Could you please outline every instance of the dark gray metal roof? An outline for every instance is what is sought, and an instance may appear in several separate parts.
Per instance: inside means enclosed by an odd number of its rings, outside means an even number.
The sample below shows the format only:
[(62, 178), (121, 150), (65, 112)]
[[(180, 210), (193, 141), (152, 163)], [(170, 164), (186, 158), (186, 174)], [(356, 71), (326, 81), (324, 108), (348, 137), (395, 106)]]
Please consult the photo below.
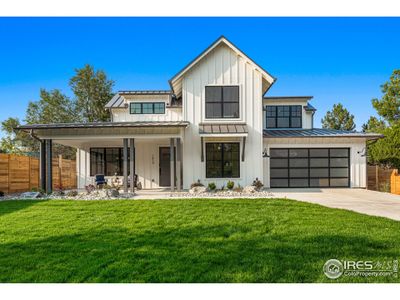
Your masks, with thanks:
[(290, 100), (297, 99), (306, 100), (310, 100), (314, 97), (312, 96), (267, 96), (269, 97), (264, 96), (263, 99), (270, 100), (279, 100), (290, 99)]
[(351, 131), (338, 130), (328, 129), (321, 129), (315, 128), (313, 129), (269, 129), (263, 131), (264, 138), (294, 138), (292, 137), (300, 138), (307, 137), (305, 138), (312, 137), (356, 137), (374, 139), (382, 138), (384, 136), (380, 134), (371, 133), (367, 133)]
[(187, 127), (189, 124), (189, 122), (183, 121), (157, 121), (147, 122), (137, 121), (135, 122), (107, 122), (85, 123), (64, 123), (42, 124), (32, 124), (22, 125), (15, 128), (15, 129), (20, 130), (45, 129), (60, 129), (69, 128), (73, 129), (80, 128), (119, 128), (142, 127)]
[(215, 124), (199, 124), (199, 134), (228, 134), (226, 135), (233, 134), (244, 134), (248, 133), (247, 127), (246, 124), (219, 124), (213, 123)]
[(168, 95), (172, 94), (172, 91), (170, 90), (130, 90), (126, 91), (119, 91), (118, 94), (123, 95)]
[(121, 95), (117, 93), (105, 106), (105, 108), (110, 108), (123, 107), (121, 108), (125, 107), (124, 99)]

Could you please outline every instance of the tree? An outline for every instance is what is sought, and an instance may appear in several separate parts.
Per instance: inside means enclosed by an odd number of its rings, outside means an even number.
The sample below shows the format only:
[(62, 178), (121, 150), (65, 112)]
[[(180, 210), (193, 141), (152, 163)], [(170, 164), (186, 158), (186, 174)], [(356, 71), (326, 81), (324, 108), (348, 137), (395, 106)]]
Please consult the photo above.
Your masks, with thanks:
[(368, 156), (369, 163), (375, 164), (379, 164), (387, 167), (400, 169), (400, 123), (396, 123), (391, 126), (384, 129), (380, 131), (385, 137), (372, 144), (368, 148)]
[(381, 86), (382, 93), (384, 94), (381, 99), (372, 99), (372, 104), (375, 109), (379, 115), (391, 125), (395, 123), (399, 122), (400, 112), (400, 69), (398, 70), (394, 70), (391, 76), (389, 81), (385, 83)]
[(1, 139), (0, 144), (0, 148), (1, 152), (17, 154), (20, 154), (27, 151), (31, 151), (34, 147), (34, 143), (27, 133), (20, 131), (14, 131), (14, 128), (21, 124), (18, 118), (14, 118), (10, 117), (1, 123), (1, 130), (5, 132), (5, 136)]
[[(40, 100), (29, 102), (26, 113), (25, 122), (28, 124), (64, 123), (79, 121), (79, 117), (76, 113), (75, 103), (66, 96), (62, 94), (59, 90), (47, 91), (43, 89), (40, 92)], [(39, 151), (39, 143), (28, 134), (22, 131), (15, 131), (12, 129), (21, 124), (17, 118), (10, 118), (2, 122), (2, 129), (7, 135), (1, 140), (1, 148), (3, 152), (12, 153), (37, 152)], [(61, 154), (66, 158), (75, 158), (75, 150), (69, 147), (56, 144), (53, 145), (53, 154), (56, 155)]]
[(109, 112), (105, 110), (104, 105), (113, 97), (112, 89), (114, 85), (114, 81), (108, 79), (104, 71), (100, 70), (95, 71), (93, 66), (89, 65), (85, 65), (83, 68), (75, 70), (75, 75), (70, 80), (70, 85), (75, 95), (79, 114), (82, 116), (82, 121), (87, 122), (109, 121)]
[(355, 126), (354, 119), (354, 115), (350, 114), (348, 110), (340, 103), (337, 104), (334, 104), (333, 107), (332, 111), (328, 111), (323, 119), (321, 120), (323, 129), (324, 128), (340, 130), (354, 130)]
[(386, 128), (386, 124), (384, 120), (371, 116), (367, 123), (366, 123), (362, 125), (362, 131), (365, 132), (381, 132)]
[(27, 108), (25, 120), (27, 124), (37, 124), (60, 123), (66, 123), (79, 121), (79, 117), (76, 112), (76, 104), (72, 101), (59, 90), (46, 91), (45, 89), (40, 89), (40, 101), (30, 101)]

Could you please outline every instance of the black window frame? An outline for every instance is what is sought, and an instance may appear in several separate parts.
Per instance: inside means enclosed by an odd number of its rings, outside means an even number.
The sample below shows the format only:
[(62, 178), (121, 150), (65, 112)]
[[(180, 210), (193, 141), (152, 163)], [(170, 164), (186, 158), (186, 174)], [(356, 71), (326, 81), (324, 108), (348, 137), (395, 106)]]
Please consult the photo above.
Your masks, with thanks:
[[(208, 85), (210, 86), (205, 86), (205, 118), (208, 119), (239, 119), (240, 117), (240, 89), (239, 85)], [(207, 100), (207, 89), (209, 89), (210, 88), (220, 88), (221, 90), (221, 97), (220, 101), (216, 100)], [(224, 111), (224, 104), (237, 104), (237, 116), (235, 117), (229, 116), (225, 116)], [(237, 88), (237, 100), (225, 100), (224, 97), (224, 88), (233, 88), (231, 87)], [(220, 116), (210, 116), (208, 115), (207, 104), (220, 104), (220, 108), (221, 114)]]
[[(166, 107), (165, 102), (130, 102), (129, 111), (130, 114), (138, 115), (147, 114), (165, 114), (165, 111)], [(151, 112), (144, 112), (143, 109), (143, 104), (148, 104), (152, 105), (152, 107)], [(140, 105), (140, 111), (139, 113), (133, 112), (132, 108), (133, 106), (134, 105)], [(156, 112), (155, 105), (158, 104), (162, 104), (162, 112)]]
[[(106, 150), (118, 150), (118, 155), (119, 159), (117, 160), (119, 161), (118, 166), (119, 172), (117, 172), (117, 176), (123, 176), (123, 148), (121, 147), (94, 147), (89, 149), (89, 155), (90, 159), (89, 164), (90, 172), (90, 176), (94, 176), (97, 174), (102, 174), (106, 176), (114, 176), (115, 174), (116, 173), (108, 174), (107, 165), (107, 155)], [(103, 169), (99, 172), (94, 172), (92, 165), (97, 163), (92, 162), (92, 153), (96, 150), (102, 150), (102, 153), (103, 161), (99, 163), (102, 166), (99, 168)], [(130, 158), (129, 147), (128, 149), (128, 167), (130, 162)], [(135, 148), (134, 150), (134, 158), (135, 156)], [(136, 169), (136, 165), (135, 163), (135, 167)]]
[[(205, 143), (205, 150), (206, 156), (205, 160), (206, 164), (206, 178), (240, 178), (240, 144), (239, 142), (208, 142), (210, 143)], [(237, 176), (226, 176), (224, 173), (224, 161), (225, 163), (224, 155), (224, 151), (223, 150), (227, 144), (234, 145), (232, 144), (237, 145), (238, 149), (237, 154), (235, 161), (237, 162), (238, 169), (237, 172)], [(219, 160), (210, 160), (208, 157), (208, 153), (207, 149), (208, 145), (220, 145), (221, 149), (221, 158), (220, 162), (221, 164), (220, 168), (221, 170), (221, 174), (217, 174), (216, 176), (210, 176), (209, 171), (209, 166), (211, 162), (211, 161), (214, 162)], [(234, 172), (232, 171), (232, 173), (236, 173)]]
[[(295, 128), (302, 128), (302, 105), (266, 105), (265, 109), (266, 113), (266, 128)], [(279, 121), (280, 119), (285, 120), (287, 119), (289, 126), (278, 126)], [(295, 119), (299, 119), (300, 125), (295, 127), (293, 124)], [(268, 119), (274, 119), (273, 126), (268, 125)], [(279, 109), (283, 109), (280, 113)], [(284, 111), (288, 108), (288, 112)]]
[[(350, 159), (350, 148), (342, 147), (330, 147), (320, 148), (270, 148), (270, 180), (277, 179), (283, 180), (287, 180), (287, 187), (289, 188), (293, 187), (298, 188), (302, 188), (299, 186), (292, 186), (290, 180), (297, 179), (308, 179), (308, 184), (304, 188), (343, 188), (350, 187), (350, 174), (351, 170)], [(291, 172), (292, 168), (293, 170), (300, 169), (308, 169), (308, 177), (291, 177)], [(326, 159), (328, 163), (328, 166), (319, 167), (315, 166), (311, 168), (310, 159)], [(331, 166), (331, 159), (338, 159), (336, 158), (347, 159), (347, 167), (337, 167)], [(296, 159), (308, 159), (307, 167), (302, 166), (300, 167), (291, 167), (291, 161)], [(279, 159), (287, 159), (287, 167), (271, 167), (271, 160), (276, 160)], [(307, 150), (307, 156), (295, 157), (290, 157), (290, 150), (300, 150), (298, 149)], [(272, 176), (271, 170), (275, 170), (276, 169), (288, 169), (287, 177)], [(328, 169), (328, 176), (311, 176), (311, 170), (315, 170), (322, 169)], [(332, 186), (331, 179), (347, 179), (347, 186)], [(331, 171), (336, 169), (347, 169), (347, 176), (331, 176)], [(310, 151), (315, 149), (324, 149), (328, 150), (326, 155), (310, 156)], [(328, 179), (328, 185), (312, 185), (311, 182), (314, 179)], [(338, 150), (336, 149), (347, 150), (347, 156), (343, 156), (331, 155), (331, 150)], [(272, 157), (272, 151), (277, 151), (280, 156)], [(286, 150), (288, 155), (282, 155), (286, 153)]]

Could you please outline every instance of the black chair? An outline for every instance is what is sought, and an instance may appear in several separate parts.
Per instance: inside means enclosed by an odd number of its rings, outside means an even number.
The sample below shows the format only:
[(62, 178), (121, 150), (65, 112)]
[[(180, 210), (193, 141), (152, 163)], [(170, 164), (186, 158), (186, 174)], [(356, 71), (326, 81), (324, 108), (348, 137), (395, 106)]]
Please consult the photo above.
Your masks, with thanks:
[(95, 182), (96, 186), (103, 185), (103, 184), (107, 184), (107, 180), (105, 178), (104, 174), (96, 174), (95, 177)]

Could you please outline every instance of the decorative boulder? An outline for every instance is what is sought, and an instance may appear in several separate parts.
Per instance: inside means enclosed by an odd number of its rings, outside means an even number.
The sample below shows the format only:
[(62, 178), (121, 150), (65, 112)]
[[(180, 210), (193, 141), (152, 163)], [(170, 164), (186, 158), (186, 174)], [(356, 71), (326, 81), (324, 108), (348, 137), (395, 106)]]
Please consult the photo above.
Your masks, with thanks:
[(256, 192), (257, 192), (257, 190), (255, 186), (246, 186), (245, 188), (244, 186), (243, 193), (249, 194), (252, 194)]
[(35, 199), (40, 197), (41, 196), (40, 192), (25, 192), (20, 195), (20, 198), (27, 199)]
[(192, 188), (189, 191), (190, 194), (198, 194), (205, 193), (207, 191), (206, 187), (202, 186), (196, 186)]
[(120, 195), (119, 191), (115, 189), (110, 189), (109, 192), (109, 196), (115, 198), (119, 197)]

